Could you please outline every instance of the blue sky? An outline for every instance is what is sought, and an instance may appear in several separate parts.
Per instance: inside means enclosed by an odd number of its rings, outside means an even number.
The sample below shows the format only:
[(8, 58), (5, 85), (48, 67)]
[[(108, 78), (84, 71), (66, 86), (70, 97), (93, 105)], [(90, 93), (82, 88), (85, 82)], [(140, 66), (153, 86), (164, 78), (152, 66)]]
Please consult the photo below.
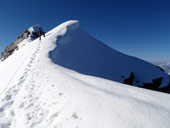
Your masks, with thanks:
[(1, 0), (0, 7), (0, 52), (8, 45), (14, 41), (23, 31), (33, 25), (38, 24), (42, 25), (45, 31), (48, 31), (61, 23), (71, 19), (79, 20), (81, 28), (93, 36), (115, 49), (126, 54), (138, 57), (151, 62), (155, 62), (170, 61), (170, 1), (166, 0), (102, 0), (28, 0)]

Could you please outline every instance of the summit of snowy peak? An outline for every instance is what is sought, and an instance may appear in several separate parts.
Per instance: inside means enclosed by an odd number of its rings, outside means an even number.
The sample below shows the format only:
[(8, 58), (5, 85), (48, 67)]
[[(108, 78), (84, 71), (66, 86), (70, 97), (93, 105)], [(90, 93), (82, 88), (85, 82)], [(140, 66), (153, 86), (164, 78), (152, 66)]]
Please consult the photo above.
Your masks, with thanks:
[(61, 31), (61, 36), (62, 34), (62, 30), (64, 35), (66, 33), (67, 32), (65, 31), (77, 29), (79, 28), (79, 21), (77, 20), (70, 20), (68, 21), (67, 21), (61, 24), (50, 31), (50, 33), (52, 33), (58, 35)]
[(70, 29), (74, 29), (79, 27), (79, 21), (77, 20), (70, 20), (68, 21), (67, 21), (60, 25), (61, 27), (65, 27), (64, 26)]

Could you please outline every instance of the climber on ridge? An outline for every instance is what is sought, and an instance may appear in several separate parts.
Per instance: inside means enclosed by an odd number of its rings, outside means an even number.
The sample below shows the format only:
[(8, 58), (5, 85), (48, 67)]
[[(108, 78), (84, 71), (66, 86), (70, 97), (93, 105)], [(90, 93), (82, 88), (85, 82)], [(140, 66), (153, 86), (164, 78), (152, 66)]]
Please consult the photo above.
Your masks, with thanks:
[(39, 36), (39, 40), (41, 40), (41, 38), (42, 34), (45, 38), (45, 33), (42, 28), (41, 26), (39, 29), (39, 34), (38, 32)]

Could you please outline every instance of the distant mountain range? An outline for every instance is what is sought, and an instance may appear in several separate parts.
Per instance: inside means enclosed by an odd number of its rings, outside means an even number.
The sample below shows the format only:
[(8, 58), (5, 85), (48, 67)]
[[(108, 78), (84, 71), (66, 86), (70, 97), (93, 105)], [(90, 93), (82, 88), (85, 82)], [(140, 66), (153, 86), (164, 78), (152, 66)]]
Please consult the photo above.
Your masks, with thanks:
[(170, 62), (168, 62), (164, 64), (159, 64), (158, 66), (162, 68), (164, 71), (170, 75)]

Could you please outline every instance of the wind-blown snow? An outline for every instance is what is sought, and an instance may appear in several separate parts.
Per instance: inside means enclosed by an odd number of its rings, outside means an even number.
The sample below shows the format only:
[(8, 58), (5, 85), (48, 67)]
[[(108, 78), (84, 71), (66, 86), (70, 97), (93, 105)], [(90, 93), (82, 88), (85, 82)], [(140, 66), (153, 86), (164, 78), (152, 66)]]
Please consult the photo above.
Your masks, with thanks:
[[(76, 41), (75, 39), (66, 37), (76, 34), (77, 28), (81, 35), (83, 32), (79, 29), (77, 21), (68, 21), (47, 33), (45, 38), (40, 41), (37, 39), (27, 44), (17, 51), (5, 61), (0, 63), (0, 120), (0, 128), (114, 128), (169, 128), (170, 124), (169, 120), (170, 116), (170, 96), (166, 94), (138, 88), (91, 76), (84, 75), (55, 64), (53, 62), (58, 57), (54, 55), (54, 53), (62, 54), (56, 50), (56, 42), (57, 40), (59, 50), (62, 46), (65, 50), (63, 43), (69, 43), (69, 39)], [(53, 50), (53, 55), (49, 56), (49, 52)], [(118, 53), (116, 54), (124, 56), (123, 54)], [(73, 34), (70, 34), (72, 30)], [(89, 55), (87, 48), (87, 54)]]

